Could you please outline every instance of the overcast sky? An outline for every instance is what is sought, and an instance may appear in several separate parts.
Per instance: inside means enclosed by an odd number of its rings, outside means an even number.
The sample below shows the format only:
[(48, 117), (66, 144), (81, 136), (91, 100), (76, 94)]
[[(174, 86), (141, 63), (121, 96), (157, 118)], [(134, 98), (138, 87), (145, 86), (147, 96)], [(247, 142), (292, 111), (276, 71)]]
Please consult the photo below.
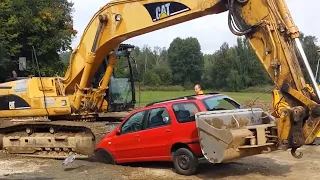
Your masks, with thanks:
[[(146, 34), (127, 40), (126, 43), (130, 43), (141, 47), (146, 44), (152, 47), (157, 46), (168, 48), (173, 39), (177, 37), (185, 38), (190, 36), (198, 38), (202, 48), (202, 52), (207, 53), (212, 53), (220, 47), (224, 41), (230, 44), (234, 44), (236, 40), (236, 36), (231, 33), (227, 24), (227, 13), (221, 13), (223, 14), (212, 15), (193, 20)], [(318, 18), (320, 17), (320, 0), (286, 0), (295, 22), (301, 31), (308, 35), (313, 35), (320, 38), (320, 22)], [(89, 1), (85, 0), (71, 0), (74, 4), (75, 12), (73, 13), (74, 19), (74, 28), (78, 31), (77, 38), (74, 39), (72, 46), (73, 47), (77, 46), (80, 38), (85, 28), (96, 11), (111, 0), (93, 0)]]

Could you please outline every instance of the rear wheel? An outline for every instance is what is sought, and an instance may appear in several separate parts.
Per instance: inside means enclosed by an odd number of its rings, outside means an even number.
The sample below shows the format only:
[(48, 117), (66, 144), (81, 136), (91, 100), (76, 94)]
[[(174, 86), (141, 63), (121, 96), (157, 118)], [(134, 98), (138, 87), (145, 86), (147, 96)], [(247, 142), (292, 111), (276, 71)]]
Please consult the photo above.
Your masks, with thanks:
[(116, 164), (114, 158), (107, 150), (103, 149), (97, 149), (94, 153), (94, 159), (95, 161), (107, 164)]
[(187, 175), (187, 176), (195, 174), (198, 168), (198, 159), (193, 153), (193, 152), (188, 149), (184, 148), (180, 148), (174, 152), (173, 158), (173, 162), (175, 169), (177, 173), (183, 175)]

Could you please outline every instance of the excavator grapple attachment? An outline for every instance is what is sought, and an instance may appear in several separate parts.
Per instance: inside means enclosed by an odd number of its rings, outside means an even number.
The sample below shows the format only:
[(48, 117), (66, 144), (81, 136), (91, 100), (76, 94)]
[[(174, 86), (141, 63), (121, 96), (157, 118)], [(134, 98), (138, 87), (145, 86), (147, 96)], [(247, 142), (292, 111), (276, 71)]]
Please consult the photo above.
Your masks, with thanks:
[(274, 117), (266, 113), (261, 108), (255, 108), (253, 109), (225, 110), (217, 111), (200, 112), (196, 114), (196, 123), (198, 131), (201, 149), (204, 156), (210, 163), (219, 163), (243, 157), (269, 152), (276, 150), (277, 136), (277, 132)]

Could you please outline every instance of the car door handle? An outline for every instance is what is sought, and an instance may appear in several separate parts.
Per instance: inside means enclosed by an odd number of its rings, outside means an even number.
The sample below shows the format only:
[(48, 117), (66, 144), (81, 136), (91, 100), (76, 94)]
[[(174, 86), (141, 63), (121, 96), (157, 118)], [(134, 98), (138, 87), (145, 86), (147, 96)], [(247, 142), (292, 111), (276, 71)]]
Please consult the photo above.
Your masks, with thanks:
[(139, 138), (139, 135), (134, 135), (134, 138)]
[(164, 131), (166, 132), (164, 133), (170, 133), (172, 131), (168, 129)]

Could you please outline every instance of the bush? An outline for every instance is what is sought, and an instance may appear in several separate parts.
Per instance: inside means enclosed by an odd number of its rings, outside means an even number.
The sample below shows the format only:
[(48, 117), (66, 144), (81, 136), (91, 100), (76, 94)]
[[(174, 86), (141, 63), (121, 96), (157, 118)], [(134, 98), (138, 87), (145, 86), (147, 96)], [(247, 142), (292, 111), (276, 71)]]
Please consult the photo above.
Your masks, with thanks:
[(189, 81), (188, 81), (184, 83), (184, 88), (188, 90), (193, 90), (195, 85), (196, 84)]

